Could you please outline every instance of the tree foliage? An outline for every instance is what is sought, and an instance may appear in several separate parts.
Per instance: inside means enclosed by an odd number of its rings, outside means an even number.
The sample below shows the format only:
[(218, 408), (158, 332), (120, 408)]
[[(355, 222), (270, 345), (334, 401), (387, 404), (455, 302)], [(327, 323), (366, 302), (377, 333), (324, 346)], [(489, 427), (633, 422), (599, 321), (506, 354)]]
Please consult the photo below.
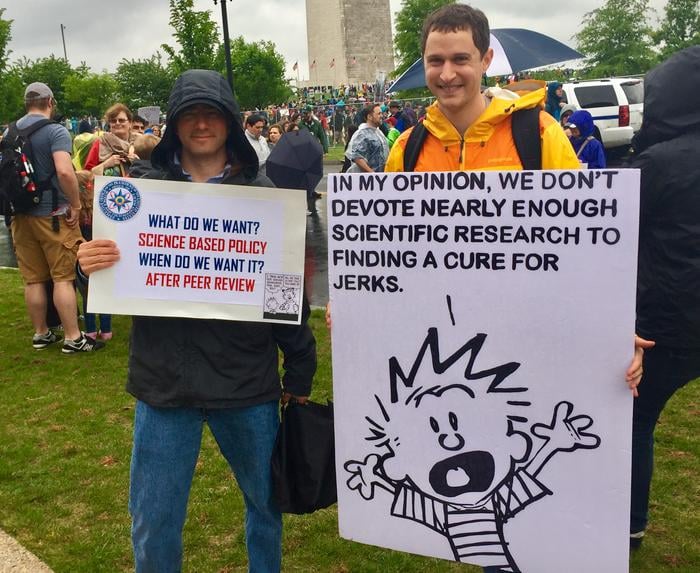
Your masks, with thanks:
[(700, 0), (668, 0), (664, 10), (664, 15), (659, 28), (653, 35), (654, 40), (661, 46), (661, 59), (665, 59), (674, 53), (687, 47), (700, 44)]
[(421, 49), (421, 33), (423, 22), (426, 16), (435, 10), (447, 4), (453, 4), (456, 0), (403, 0), (401, 10), (397, 13), (395, 22), (396, 32), (394, 36), (394, 49), (396, 54), (397, 64), (394, 74), (396, 76), (400, 75), (422, 56)]
[(12, 38), (11, 33), (11, 27), (14, 20), (4, 19), (3, 16), (6, 9), (4, 8), (0, 8), (0, 75), (4, 72), (6, 68), (10, 52), (7, 47)]
[(64, 99), (61, 106), (65, 115), (76, 117), (87, 115), (100, 118), (107, 108), (118, 100), (117, 94), (118, 84), (112, 75), (108, 73), (96, 74), (92, 73), (82, 74), (75, 73), (67, 77), (64, 83)]
[(0, 90), (0, 124), (8, 123), (20, 117), (24, 112), (24, 101), (23, 99), (24, 85), (20, 76), (16, 70), (10, 69), (0, 73), (0, 85), (3, 87)]
[(8, 68), (8, 60), (10, 52), (7, 47), (11, 39), (11, 29), (13, 20), (3, 18), (5, 8), (0, 8), (0, 120), (0, 124), (6, 123), (16, 118), (21, 112), (23, 108), (23, 88), (21, 79), (16, 71)]
[(174, 79), (172, 72), (163, 63), (159, 52), (149, 58), (141, 60), (132, 60), (122, 59), (117, 68), (115, 76), (121, 101), (127, 105), (133, 112), (140, 107), (156, 105), (165, 110)]
[(649, 24), (649, 0), (607, 0), (603, 6), (584, 15), (582, 30), (575, 36), (578, 43), (578, 48), (587, 58), (587, 74), (594, 76), (608, 76), (638, 74), (646, 72), (655, 60), (652, 48), (652, 29)]
[[(65, 100), (64, 87), (65, 80), (71, 75), (77, 72), (62, 58), (56, 58), (53, 54), (48, 57), (41, 58), (32, 61), (26, 58), (20, 59), (15, 65), (25, 86), (33, 82), (42, 82), (50, 87), (59, 106), (62, 106)], [(87, 68), (80, 68), (84, 70)]]
[(175, 76), (189, 69), (209, 69), (222, 71), (224, 67), (219, 48), (220, 44), (216, 24), (212, 19), (211, 11), (194, 11), (194, 0), (170, 0), (170, 18), (169, 23), (174, 30), (173, 35), (178, 44), (179, 49), (163, 43), (161, 47), (170, 59), (169, 64)]
[(285, 78), (285, 59), (276, 51), (273, 42), (262, 41), (255, 43), (246, 43), (242, 37), (237, 37), (231, 41), (231, 53), (232, 67), (234, 71), (234, 84), (236, 95), (240, 105), (244, 109), (262, 108), (270, 104), (286, 101), (290, 99), (292, 92)]

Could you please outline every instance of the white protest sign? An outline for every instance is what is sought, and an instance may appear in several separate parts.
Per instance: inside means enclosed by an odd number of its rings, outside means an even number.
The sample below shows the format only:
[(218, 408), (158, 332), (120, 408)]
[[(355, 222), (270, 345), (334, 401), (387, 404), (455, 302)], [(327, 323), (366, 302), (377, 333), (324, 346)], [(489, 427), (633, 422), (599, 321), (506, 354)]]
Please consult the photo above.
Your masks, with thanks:
[(147, 106), (138, 108), (138, 115), (145, 119), (149, 125), (158, 125), (160, 122), (161, 110), (159, 106)]
[(171, 316), (276, 322), (300, 323), (302, 298), (306, 208), (304, 191), (294, 190), (155, 180), (96, 177), (93, 217), (93, 237), (115, 240), (120, 250), (121, 260), (112, 268), (94, 273), (90, 277), (88, 306), (90, 312), (152, 316)]
[(517, 572), (536, 573), (621, 573), (628, 569), (631, 419), (632, 397), (623, 378), (633, 355), (639, 191), (638, 171), (479, 172), (335, 175), (329, 178), (329, 272), (332, 330), (339, 525), (341, 536), (360, 542)]

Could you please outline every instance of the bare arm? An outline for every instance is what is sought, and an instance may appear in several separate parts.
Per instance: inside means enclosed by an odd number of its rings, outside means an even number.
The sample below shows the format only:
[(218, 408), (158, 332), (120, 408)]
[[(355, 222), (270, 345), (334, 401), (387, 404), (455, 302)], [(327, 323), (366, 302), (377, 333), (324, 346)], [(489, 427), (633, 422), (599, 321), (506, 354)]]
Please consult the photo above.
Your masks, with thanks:
[(353, 160), (364, 172), (374, 172), (374, 171), (369, 165), (365, 159), (361, 157), (357, 157), (357, 158)]
[(66, 217), (66, 221), (69, 226), (74, 227), (78, 222), (78, 215), (81, 208), (78, 183), (72, 163), (70, 154), (65, 151), (55, 151), (52, 155), (60, 187), (69, 202), (69, 212)]

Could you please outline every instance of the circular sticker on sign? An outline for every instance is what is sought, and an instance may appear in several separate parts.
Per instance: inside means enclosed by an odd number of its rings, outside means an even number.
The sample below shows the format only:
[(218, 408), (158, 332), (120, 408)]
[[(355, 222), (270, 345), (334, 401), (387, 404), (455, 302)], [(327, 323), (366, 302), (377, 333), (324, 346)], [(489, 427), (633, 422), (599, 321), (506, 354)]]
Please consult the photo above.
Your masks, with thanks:
[(134, 185), (127, 181), (122, 179), (118, 179), (110, 182), (102, 188), (99, 198), (99, 204), (102, 211), (105, 216), (114, 221), (125, 221), (130, 219), (138, 213), (141, 201), (139, 192)]

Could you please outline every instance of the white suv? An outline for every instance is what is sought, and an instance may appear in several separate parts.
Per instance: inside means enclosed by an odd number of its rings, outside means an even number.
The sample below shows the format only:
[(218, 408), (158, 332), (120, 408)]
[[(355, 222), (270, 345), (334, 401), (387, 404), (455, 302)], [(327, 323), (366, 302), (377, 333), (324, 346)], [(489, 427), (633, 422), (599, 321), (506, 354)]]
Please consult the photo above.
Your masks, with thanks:
[(575, 81), (562, 84), (564, 98), (567, 103), (575, 105), (580, 109), (584, 109), (590, 112), (596, 125), (600, 131), (603, 145), (606, 149), (626, 147), (630, 145), (632, 137), (641, 127), (643, 112), (643, 100), (644, 94), (642, 78), (611, 78), (598, 80), (582, 81)]

